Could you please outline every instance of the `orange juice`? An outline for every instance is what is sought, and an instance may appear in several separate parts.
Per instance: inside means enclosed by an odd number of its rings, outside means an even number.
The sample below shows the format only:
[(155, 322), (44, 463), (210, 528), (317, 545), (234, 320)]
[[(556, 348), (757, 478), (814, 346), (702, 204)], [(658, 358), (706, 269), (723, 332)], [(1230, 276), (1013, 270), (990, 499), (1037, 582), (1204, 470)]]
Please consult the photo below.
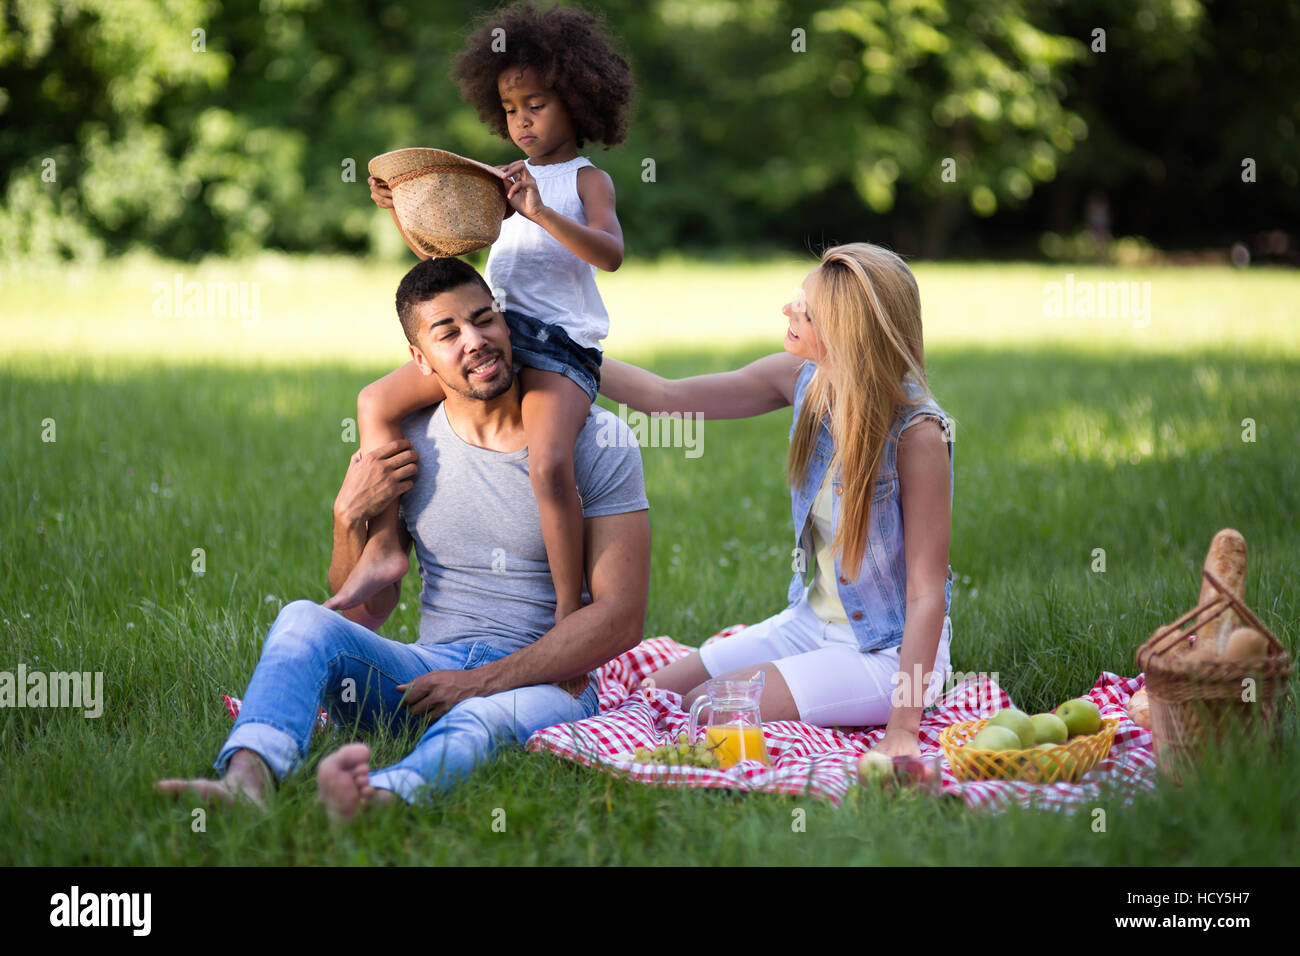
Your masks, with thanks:
[(770, 759), (765, 747), (761, 726), (735, 724), (707, 725), (705, 737), (706, 745), (718, 758), (723, 769), (734, 765), (743, 759), (756, 759), (766, 764), (770, 764)]

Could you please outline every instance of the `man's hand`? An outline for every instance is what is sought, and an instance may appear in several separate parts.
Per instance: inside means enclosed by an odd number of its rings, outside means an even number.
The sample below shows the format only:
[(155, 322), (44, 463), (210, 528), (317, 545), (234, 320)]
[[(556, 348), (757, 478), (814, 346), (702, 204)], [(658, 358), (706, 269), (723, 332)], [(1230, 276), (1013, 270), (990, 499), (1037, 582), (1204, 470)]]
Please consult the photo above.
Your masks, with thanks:
[(406, 684), (398, 685), (396, 689), (405, 693), (402, 703), (413, 714), (423, 714), (432, 722), (440, 718), (457, 703), (470, 697), (483, 696), (482, 688), (476, 679), (474, 670), (459, 670), (455, 671), (432, 671), (418, 677)]
[(365, 455), (357, 452), (352, 458), (334, 505), (335, 515), (347, 523), (354, 524), (371, 520), (382, 512), (396, 498), (412, 488), (417, 470), (418, 453), (412, 448), (410, 440), (401, 439), (387, 444)]

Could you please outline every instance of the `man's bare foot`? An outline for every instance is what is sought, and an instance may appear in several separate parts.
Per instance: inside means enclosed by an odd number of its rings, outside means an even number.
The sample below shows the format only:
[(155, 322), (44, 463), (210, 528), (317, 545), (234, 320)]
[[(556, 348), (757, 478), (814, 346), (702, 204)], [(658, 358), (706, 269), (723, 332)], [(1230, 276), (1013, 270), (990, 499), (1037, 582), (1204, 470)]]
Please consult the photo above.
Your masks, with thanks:
[(318, 794), (332, 823), (344, 823), (350, 821), (360, 809), (371, 803), (383, 805), (392, 803), (395, 798), (393, 792), (371, 786), (368, 781), (370, 748), (364, 743), (351, 743), (340, 748), (322, 760), (317, 773)]
[(410, 571), (410, 562), (407, 553), (400, 549), (395, 533), (391, 536), (377, 534), (368, 541), (357, 563), (337, 593), (324, 602), (323, 606), (328, 609), (343, 610), (358, 606), (383, 589), (401, 580)]
[(261, 810), (266, 810), (264, 793), (271, 778), (270, 770), (258, 755), (245, 749), (235, 751), (231, 758), (224, 776), (216, 780), (206, 778), (186, 779), (170, 778), (157, 781), (154, 786), (156, 790), (178, 797), (191, 792), (206, 803), (213, 801), (233, 804), (239, 800), (248, 800)]

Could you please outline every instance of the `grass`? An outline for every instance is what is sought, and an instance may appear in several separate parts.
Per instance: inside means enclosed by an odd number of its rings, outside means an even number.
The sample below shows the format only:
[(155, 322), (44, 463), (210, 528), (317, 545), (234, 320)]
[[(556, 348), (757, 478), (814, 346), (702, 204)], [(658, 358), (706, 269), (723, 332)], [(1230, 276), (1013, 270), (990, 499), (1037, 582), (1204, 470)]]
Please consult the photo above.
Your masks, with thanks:
[[(276, 794), (271, 814), (213, 810), (196, 834), (189, 806), (159, 800), (149, 788), (156, 777), (206, 773), (230, 726), (218, 696), (241, 693), (281, 603), (324, 596), (331, 503), (352, 446), (342, 439), (359, 387), (403, 358), (391, 302), (401, 265), (269, 258), (187, 266), (136, 259), (88, 270), (4, 275), (0, 291), (0, 496), (2, 669), (103, 671), (106, 711), (93, 721), (67, 710), (5, 710), (0, 716), (0, 831), (24, 836), (0, 845), (3, 864), (343, 864), (368, 863), (731, 864), (1284, 864), (1297, 840), (1300, 734), (1290, 709), (1276, 751), (1237, 746), (1209, 764), (1197, 785), (1100, 800), (1108, 828), (1095, 833), (1092, 815), (1012, 811), (997, 816), (855, 791), (840, 809), (809, 799), (646, 788), (538, 754), (508, 753), (445, 796), (434, 809), (383, 811), (345, 831), (330, 831), (314, 801), (313, 765), (331, 744), (317, 737), (309, 764)], [(1247, 600), (1293, 651), (1300, 619), (1300, 454), (1300, 323), (1296, 274), (1205, 269), (1119, 273), (1094, 269), (921, 265), (930, 375), (938, 399), (957, 421), (953, 667), (998, 672), (1016, 702), (1033, 713), (1088, 690), (1102, 669), (1131, 675), (1136, 646), (1196, 600), (1198, 567), (1215, 529), (1237, 526), (1252, 548)], [(643, 450), (654, 535), (648, 631), (695, 644), (726, 623), (758, 621), (783, 607), (792, 535), (782, 472), (789, 412), (746, 421), (706, 423), (702, 458), (669, 448)], [(730, 368), (772, 350), (784, 324), (778, 309), (810, 264), (630, 264), (601, 283), (615, 323), (607, 352), (673, 376)], [(1151, 282), (1151, 321), (1045, 318), (1043, 287), (1070, 272), (1079, 280)], [(153, 285), (180, 272), (189, 280), (260, 282), (260, 317), (248, 329), (236, 318), (190, 319), (152, 315)], [(407, 641), (416, 633), (417, 604), (410, 592), (383, 633)], [(405, 740), (379, 738), (380, 759), (399, 755)], [(793, 809), (807, 811), (806, 833), (791, 829)], [(506, 810), (507, 832), (492, 832), (494, 809)], [(1105, 573), (1092, 572), (1097, 548), (1105, 551)], [(1242, 441), (1245, 418), (1254, 421), (1254, 442)], [(57, 441), (40, 440), (53, 418)], [(200, 547), (206, 573), (191, 570)]]

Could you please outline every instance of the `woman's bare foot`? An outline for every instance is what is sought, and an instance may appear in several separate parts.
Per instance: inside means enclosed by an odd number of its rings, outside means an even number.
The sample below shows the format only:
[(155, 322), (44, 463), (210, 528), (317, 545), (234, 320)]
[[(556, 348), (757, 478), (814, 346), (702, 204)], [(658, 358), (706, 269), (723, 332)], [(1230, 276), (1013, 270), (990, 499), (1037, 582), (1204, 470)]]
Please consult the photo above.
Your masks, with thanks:
[(340, 748), (322, 760), (317, 773), (318, 794), (332, 823), (344, 823), (350, 821), (361, 808), (371, 803), (390, 804), (395, 798), (391, 791), (372, 787), (368, 782), (370, 747), (361, 743), (351, 743)]
[(157, 781), (154, 786), (156, 790), (178, 796), (188, 793), (193, 793), (206, 803), (214, 800), (232, 805), (239, 800), (248, 800), (261, 810), (266, 810), (264, 793), (271, 779), (271, 771), (258, 755), (245, 749), (236, 750), (229, 761), (225, 775), (216, 780), (206, 778), (186, 779), (171, 778)]

